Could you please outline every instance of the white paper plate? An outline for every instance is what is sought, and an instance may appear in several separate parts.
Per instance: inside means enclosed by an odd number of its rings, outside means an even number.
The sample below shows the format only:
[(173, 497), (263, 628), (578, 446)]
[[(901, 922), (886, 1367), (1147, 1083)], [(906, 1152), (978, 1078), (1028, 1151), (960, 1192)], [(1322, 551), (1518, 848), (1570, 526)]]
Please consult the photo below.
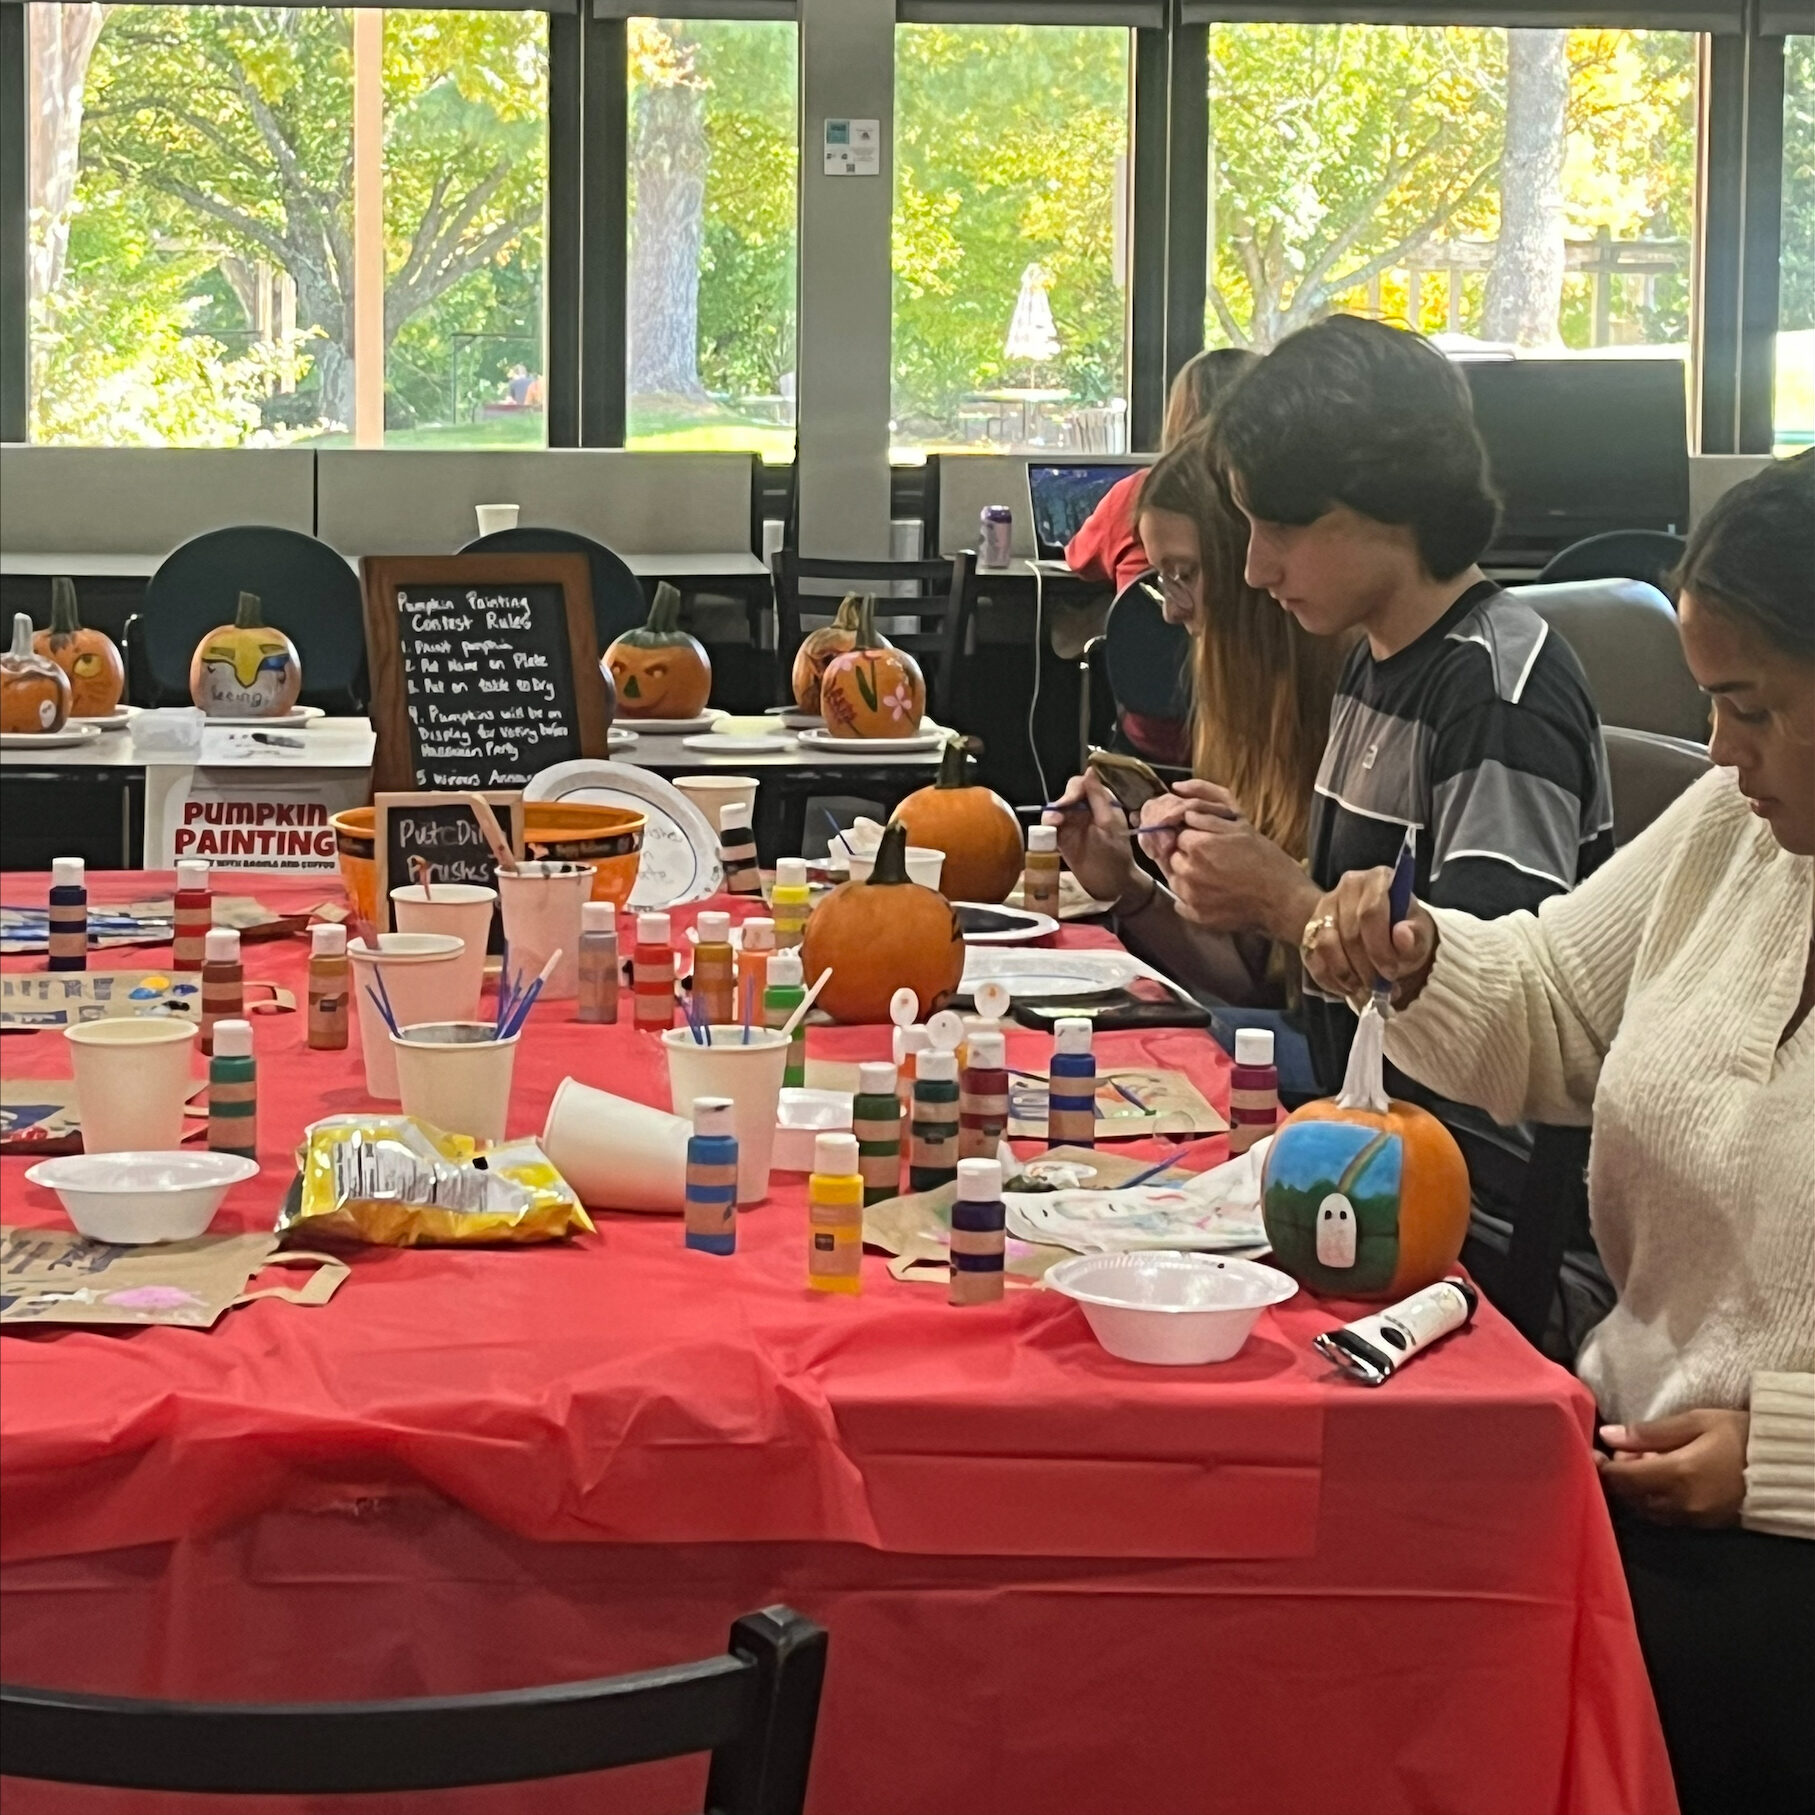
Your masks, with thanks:
[(1137, 959), (1124, 952), (1107, 949), (1052, 951), (967, 943), (960, 997), (968, 997), (985, 981), (999, 981), (1009, 989), (1015, 1001), (1075, 998), (1111, 994), (1151, 971)]
[(768, 709), (766, 715), (778, 718), (783, 726), (792, 730), (812, 730), (825, 728), (825, 721), (822, 715), (808, 713), (793, 707), (773, 707)]
[[(1011, 946), (1046, 937), (1057, 931), (1059, 923), (1053, 917), (1004, 904), (953, 902), (953, 906), (959, 911), (964, 940), (967, 945), (992, 945)], [(1007, 924), (973, 931), (968, 923), (970, 915), (998, 917)]]
[(708, 731), (716, 721), (728, 715), (723, 709), (708, 709), (690, 718), (650, 718), (638, 717), (620, 712), (619, 723), (621, 728), (651, 735), (681, 735)]
[(131, 706), (121, 705), (108, 714), (87, 716), (72, 716), (68, 723), (72, 726), (91, 726), (102, 731), (125, 730), (138, 709)]
[(626, 747), (636, 742), (638, 736), (637, 732), (614, 724), (608, 731), (608, 748), (617, 748)]
[(303, 724), (326, 715), (323, 708), (299, 705), (282, 714), (268, 715), (237, 715), (207, 714), (204, 722), (209, 726), (246, 727), (260, 729)]
[(102, 729), (98, 724), (67, 721), (64, 728), (54, 732), (32, 733), (0, 733), (0, 747), (19, 749), (42, 749), (77, 746), (102, 737)]
[(829, 731), (806, 729), (799, 733), (800, 744), (818, 751), (833, 752), (857, 759), (866, 753), (895, 753), (937, 750), (946, 742), (946, 733), (938, 730), (924, 731), (910, 736), (886, 738), (847, 738), (833, 736)]
[(683, 747), (708, 753), (728, 756), (732, 755), (782, 752), (790, 748), (790, 740), (780, 735), (738, 735), (717, 733), (683, 737)]
[(581, 759), (555, 765), (534, 777), (524, 791), (526, 801), (616, 805), (644, 812), (647, 823), (637, 881), (628, 901), (632, 909), (664, 909), (704, 899), (720, 890), (723, 880), (716, 834), (699, 808), (665, 780), (651, 771), (607, 760)]

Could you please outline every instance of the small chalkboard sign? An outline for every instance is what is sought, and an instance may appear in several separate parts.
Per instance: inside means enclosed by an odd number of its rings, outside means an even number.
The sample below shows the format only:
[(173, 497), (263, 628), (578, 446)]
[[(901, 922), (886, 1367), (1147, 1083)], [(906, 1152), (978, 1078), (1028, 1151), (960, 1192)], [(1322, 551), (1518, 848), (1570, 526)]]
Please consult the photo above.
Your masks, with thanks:
[[(381, 928), (394, 925), (390, 889), (418, 881), (410, 860), (418, 857), (428, 864), (429, 884), (448, 883), (497, 888), (497, 864), (469, 798), (453, 793), (377, 793), (374, 800), (374, 850), (376, 905)], [(519, 792), (483, 791), (516, 858), (524, 855), (525, 806)], [(488, 951), (503, 950), (502, 913), (495, 908)]]
[(556, 762), (607, 755), (610, 714), (599, 661), (587, 561), (582, 555), (484, 553), (446, 557), (368, 557), (362, 561), (368, 651), (376, 737), (375, 786), (383, 790), (518, 789)]

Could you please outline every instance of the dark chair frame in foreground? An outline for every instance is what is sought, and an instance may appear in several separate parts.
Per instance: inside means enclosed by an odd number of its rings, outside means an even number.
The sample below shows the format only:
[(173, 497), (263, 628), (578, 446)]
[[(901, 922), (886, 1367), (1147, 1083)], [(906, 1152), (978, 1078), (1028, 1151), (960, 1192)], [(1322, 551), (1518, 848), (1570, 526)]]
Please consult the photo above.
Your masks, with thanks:
[(826, 1632), (783, 1605), (736, 1620), (726, 1656), (601, 1680), (479, 1695), (358, 1704), (196, 1705), (84, 1695), (0, 1685), (0, 1774), (76, 1784), (202, 1794), (351, 1794), (528, 1782), (710, 1751), (707, 1815), (798, 1815), (804, 1805), (827, 1648)]

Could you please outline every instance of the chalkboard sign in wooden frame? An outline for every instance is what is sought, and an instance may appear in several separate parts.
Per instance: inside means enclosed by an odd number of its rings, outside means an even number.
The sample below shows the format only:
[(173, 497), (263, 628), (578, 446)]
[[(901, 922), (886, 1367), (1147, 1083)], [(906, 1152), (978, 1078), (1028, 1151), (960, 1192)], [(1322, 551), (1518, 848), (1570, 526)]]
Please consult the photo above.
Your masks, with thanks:
[(587, 561), (582, 554), (483, 554), (438, 557), (366, 556), (361, 563), (376, 744), (374, 786), (384, 791), (520, 788), (542, 769), (580, 756), (602, 758), (608, 754), (610, 713), (601, 672)]
[[(452, 792), (379, 793), (374, 796), (374, 832), (375, 910), (379, 929), (388, 930), (395, 924), (389, 890), (415, 882), (407, 864), (410, 853), (423, 855), (430, 865), (430, 889), (438, 880), (497, 888), (497, 865), (468, 795)], [(521, 791), (480, 791), (491, 806), (515, 857), (522, 860), (525, 850), (525, 807)], [(501, 908), (495, 905), (488, 951), (503, 950)]]

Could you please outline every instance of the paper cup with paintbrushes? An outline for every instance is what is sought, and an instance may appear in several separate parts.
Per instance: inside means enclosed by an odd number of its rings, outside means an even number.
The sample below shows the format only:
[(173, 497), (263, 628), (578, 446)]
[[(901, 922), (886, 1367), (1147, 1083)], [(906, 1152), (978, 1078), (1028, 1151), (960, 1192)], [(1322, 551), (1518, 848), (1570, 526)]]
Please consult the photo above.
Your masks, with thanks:
[(480, 885), (432, 881), (428, 864), (419, 857), (411, 859), (412, 883), (389, 890), (396, 931), (407, 934), (438, 934), (460, 938), (464, 945), (458, 993), (460, 1001), (471, 1001), (474, 1013), (483, 984), (492, 920), (498, 897), (496, 890)]

